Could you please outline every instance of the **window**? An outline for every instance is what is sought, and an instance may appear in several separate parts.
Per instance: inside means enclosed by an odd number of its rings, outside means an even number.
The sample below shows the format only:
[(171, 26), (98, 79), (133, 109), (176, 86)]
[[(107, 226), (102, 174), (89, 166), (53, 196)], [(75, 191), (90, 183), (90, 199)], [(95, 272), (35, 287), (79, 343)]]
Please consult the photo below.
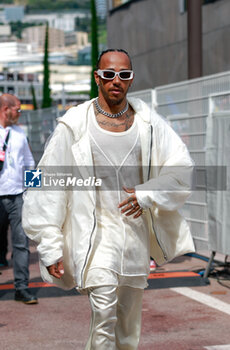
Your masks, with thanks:
[(24, 87), (19, 86), (18, 89), (18, 94), (21, 98), (22, 97), (26, 96), (26, 88)]
[(8, 88), (7, 86), (7, 93), (12, 94), (16, 93), (15, 92), (15, 91), (14, 87), (9, 86)]

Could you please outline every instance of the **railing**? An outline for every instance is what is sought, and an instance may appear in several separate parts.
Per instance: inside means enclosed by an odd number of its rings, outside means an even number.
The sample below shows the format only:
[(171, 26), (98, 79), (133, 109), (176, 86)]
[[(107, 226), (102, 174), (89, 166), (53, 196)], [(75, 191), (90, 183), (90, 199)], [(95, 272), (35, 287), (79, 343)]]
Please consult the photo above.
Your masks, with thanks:
[[(208, 115), (212, 112), (213, 104), (215, 99), (215, 108), (223, 110), (230, 109), (230, 104), (223, 103), (223, 95), (230, 91), (230, 72), (223, 73), (209, 76), (173, 84), (158, 87), (154, 90), (150, 89), (129, 94), (130, 96), (143, 98), (149, 106), (154, 106), (159, 113), (168, 120), (173, 128), (180, 136), (187, 146), (194, 161), (197, 166), (206, 166), (205, 158), (206, 152), (206, 140), (207, 128), (206, 123)], [(206, 190), (204, 187), (204, 190), (194, 191), (191, 197), (185, 204), (182, 211), (190, 225), (196, 247), (199, 250), (213, 249), (210, 245), (208, 234), (208, 216)]]

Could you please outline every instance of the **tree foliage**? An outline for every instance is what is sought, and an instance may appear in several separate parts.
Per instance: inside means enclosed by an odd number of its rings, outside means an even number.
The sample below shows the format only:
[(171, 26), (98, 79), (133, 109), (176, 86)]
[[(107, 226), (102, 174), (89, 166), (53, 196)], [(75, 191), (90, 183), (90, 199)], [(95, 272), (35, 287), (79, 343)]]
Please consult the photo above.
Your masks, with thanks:
[(39, 0), (28, 0), (26, 1), (25, 1), (27, 5), (27, 9), (30, 11), (37, 10), (59, 10), (80, 9), (90, 9), (90, 0)]
[(51, 93), (49, 85), (49, 78), (50, 74), (49, 67), (49, 52), (48, 48), (49, 40), (49, 29), (48, 22), (46, 26), (45, 37), (44, 50), (43, 69), (43, 97), (42, 108), (46, 108), (51, 107), (52, 104)]
[(14, 0), (1, 0), (0, 3), (0, 7), (1, 5), (2, 4), (13, 4), (14, 2)]
[(89, 10), (90, 8), (90, 0), (19, 0), (0, 0), (0, 7), (2, 3), (3, 4), (25, 5), (27, 10), (28, 11), (51, 10), (61, 10), (80, 9), (85, 9)]
[(95, 0), (91, 0), (91, 47), (92, 45), (91, 52), (92, 69), (91, 76), (91, 87), (90, 96), (91, 98), (99, 96), (98, 95), (98, 90), (94, 77), (94, 72), (96, 68), (98, 57), (99, 52), (98, 47), (98, 37), (97, 18)]
[(36, 96), (34, 86), (32, 83), (30, 87), (32, 98), (33, 109), (36, 110), (38, 109), (37, 104)]

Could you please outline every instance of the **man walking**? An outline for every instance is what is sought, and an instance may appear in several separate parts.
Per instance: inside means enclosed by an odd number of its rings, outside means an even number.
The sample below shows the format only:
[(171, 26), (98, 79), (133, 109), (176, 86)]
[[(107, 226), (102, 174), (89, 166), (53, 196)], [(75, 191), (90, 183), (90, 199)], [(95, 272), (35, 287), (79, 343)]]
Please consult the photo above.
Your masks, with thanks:
[(8, 236), (7, 238), (8, 232), (8, 227), (9, 225), (8, 216), (4, 208), (1, 204), (1, 201), (0, 204), (1, 219), (0, 224), (0, 267), (7, 267), (8, 265), (7, 257), (8, 247)]
[(15, 291), (15, 300), (23, 302), (27, 304), (33, 304), (37, 303), (37, 298), (29, 292), (28, 286), (29, 274), (29, 254), (28, 239), (23, 230), (21, 223), (22, 208), (23, 180), (23, 166), (34, 167), (34, 161), (25, 135), (23, 131), (17, 124), (21, 111), (20, 102), (15, 96), (8, 94), (4, 94), (0, 96), (0, 207), (4, 209), (0, 211), (0, 227), (4, 226), (7, 214), (10, 223), (13, 254), (13, 263)]
[(42, 158), (39, 166), (70, 166), (79, 170), (83, 179), (87, 179), (89, 168), (94, 170), (95, 178), (101, 178), (104, 189), (96, 187), (92, 190), (79, 190), (75, 187), (72, 191), (59, 190), (53, 191), (28, 191), (25, 197), (23, 220), (24, 229), (29, 237), (37, 242), (42, 276), (46, 281), (70, 288), (77, 286), (80, 292), (88, 294), (92, 312), (90, 332), (86, 349), (110, 350), (121, 349), (132, 350), (137, 349), (141, 330), (141, 311), (143, 291), (147, 284), (150, 254), (159, 265), (177, 256), (195, 250), (188, 226), (177, 210), (181, 207), (189, 195), (192, 162), (185, 146), (180, 139), (161, 117), (149, 110), (145, 103), (138, 99), (127, 99), (127, 93), (133, 81), (134, 75), (130, 58), (126, 50), (111, 50), (103, 51), (98, 60), (98, 68), (94, 73), (99, 90), (98, 98), (72, 108), (61, 118)]

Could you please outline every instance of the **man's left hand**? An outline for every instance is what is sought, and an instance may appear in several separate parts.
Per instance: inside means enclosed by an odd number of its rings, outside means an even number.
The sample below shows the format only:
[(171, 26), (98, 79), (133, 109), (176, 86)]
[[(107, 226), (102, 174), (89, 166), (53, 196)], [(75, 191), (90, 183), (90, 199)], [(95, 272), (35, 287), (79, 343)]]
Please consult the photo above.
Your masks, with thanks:
[(134, 188), (129, 189), (125, 187), (124, 186), (124, 190), (127, 194), (131, 194), (125, 200), (120, 203), (119, 202), (118, 208), (122, 208), (121, 211), (121, 213), (125, 213), (126, 216), (129, 216), (135, 214), (133, 218), (138, 218), (143, 212), (143, 210), (138, 203), (137, 200)]
[(61, 278), (64, 273), (63, 261), (62, 260), (58, 262), (56, 263), (58, 264), (53, 264), (47, 267), (47, 269), (50, 275), (51, 275), (59, 279)]

